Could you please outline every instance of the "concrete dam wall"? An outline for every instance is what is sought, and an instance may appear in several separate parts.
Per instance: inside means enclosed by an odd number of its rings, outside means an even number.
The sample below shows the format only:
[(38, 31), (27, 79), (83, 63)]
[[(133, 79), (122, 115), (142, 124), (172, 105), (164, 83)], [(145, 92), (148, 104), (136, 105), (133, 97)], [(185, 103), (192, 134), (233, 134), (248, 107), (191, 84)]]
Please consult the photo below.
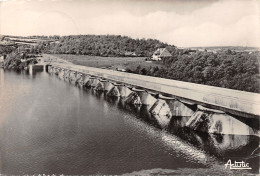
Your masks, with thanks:
[(259, 94), (221, 88), (178, 81), (166, 79), (127, 73), (104, 69), (74, 65), (58, 64), (47, 65), (47, 71), (51, 74), (56, 75), (60, 78), (82, 87), (91, 88), (96, 91), (103, 91), (109, 96), (121, 97), (125, 103), (137, 105), (143, 105), (147, 106), (151, 115), (163, 126), (169, 125), (170, 120), (176, 116), (187, 117), (185, 122), (183, 122), (184, 126), (192, 129), (210, 133), (225, 134), (254, 135), (259, 135), (259, 128), (255, 129), (234, 117), (238, 116), (242, 119), (254, 119), (258, 124), (260, 115), (260, 96)]

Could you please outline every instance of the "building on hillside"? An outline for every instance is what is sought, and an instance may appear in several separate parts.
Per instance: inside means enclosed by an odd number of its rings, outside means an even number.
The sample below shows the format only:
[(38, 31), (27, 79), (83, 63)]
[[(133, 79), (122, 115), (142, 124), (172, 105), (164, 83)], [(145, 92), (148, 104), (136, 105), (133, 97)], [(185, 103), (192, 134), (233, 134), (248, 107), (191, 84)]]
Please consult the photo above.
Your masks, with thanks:
[(136, 53), (134, 52), (127, 52), (129, 51), (125, 52), (126, 53), (123, 55), (127, 56), (131, 56), (129, 57), (133, 56), (132, 57), (136, 56)]
[(191, 49), (187, 52), (191, 55), (193, 55), (199, 51), (197, 50)]
[(153, 54), (151, 59), (154, 60), (162, 60), (164, 58), (171, 57), (172, 56), (166, 48), (158, 48)]

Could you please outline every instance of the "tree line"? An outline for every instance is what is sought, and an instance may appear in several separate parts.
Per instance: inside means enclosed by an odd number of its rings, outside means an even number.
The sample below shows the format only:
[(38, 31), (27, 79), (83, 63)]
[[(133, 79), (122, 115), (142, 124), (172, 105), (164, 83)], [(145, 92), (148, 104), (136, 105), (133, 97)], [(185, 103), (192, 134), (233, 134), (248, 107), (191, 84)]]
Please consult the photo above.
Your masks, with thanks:
[(12, 53), (16, 48), (12, 46), (0, 45), (0, 56), (2, 56)]
[(146, 57), (152, 55), (154, 51), (158, 48), (162, 48), (166, 47), (171, 51), (175, 46), (164, 43), (158, 40), (150, 39), (133, 39), (129, 37), (125, 36), (117, 35), (73, 35), (71, 36), (60, 36), (62, 37), (55, 36), (56, 40), (58, 37), (58, 41), (51, 43), (46, 47), (44, 52), (56, 54), (73, 54), (86, 55), (110, 57), (120, 57), (125, 56), (125, 52), (134, 52), (136, 56)]
[(164, 66), (162, 67), (157, 67), (143, 68), (141, 65), (136, 68), (136, 70), (127, 70), (130, 72), (145, 75), (158, 77), (177, 80), (195, 83), (208, 85), (239, 90), (251, 92), (255, 92), (260, 93), (259, 85), (260, 85), (259, 65), (260, 57), (259, 51), (253, 52), (252, 53), (246, 52), (239, 52), (228, 50), (224, 50), (217, 53), (207, 52), (198, 52), (191, 54), (183, 52), (179, 52), (176, 48), (176, 50), (172, 52), (172, 57), (163, 59), (162, 61)]

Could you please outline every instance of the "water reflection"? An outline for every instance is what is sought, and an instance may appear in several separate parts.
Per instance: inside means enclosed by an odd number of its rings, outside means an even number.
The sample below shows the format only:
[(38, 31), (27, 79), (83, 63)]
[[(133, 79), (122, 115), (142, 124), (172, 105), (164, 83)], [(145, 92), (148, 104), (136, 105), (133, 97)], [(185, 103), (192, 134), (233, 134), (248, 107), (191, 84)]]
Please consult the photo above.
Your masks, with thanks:
[(134, 119), (130, 118), (126, 116), (127, 117), (124, 117), (126, 121), (130, 125), (131, 125), (135, 126), (136, 130), (142, 133), (147, 133), (149, 137), (156, 141), (160, 140), (161, 142), (158, 143), (163, 143), (168, 153), (169, 152), (171, 153), (170, 154), (178, 157), (185, 158), (195, 163), (201, 163), (205, 164), (207, 163), (207, 159), (211, 159), (213, 162), (213, 158), (207, 157), (205, 153), (201, 150), (195, 148), (179, 138), (179, 137), (171, 135), (165, 131), (160, 130), (151, 126)]

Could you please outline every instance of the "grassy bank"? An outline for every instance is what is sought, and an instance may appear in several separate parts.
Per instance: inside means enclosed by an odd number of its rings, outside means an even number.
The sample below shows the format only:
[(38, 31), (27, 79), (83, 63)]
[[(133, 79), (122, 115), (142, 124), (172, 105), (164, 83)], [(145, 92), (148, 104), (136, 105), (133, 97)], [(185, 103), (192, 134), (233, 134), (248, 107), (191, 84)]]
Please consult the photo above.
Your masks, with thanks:
[(77, 65), (80, 65), (94, 67), (100, 68), (103, 67), (115, 69), (126, 69), (135, 70), (139, 65), (143, 68), (155, 67), (157, 66), (161, 68), (162, 64), (158, 62), (147, 62), (145, 61), (145, 57), (103, 57), (97, 56), (77, 55), (57, 54), (50, 54), (56, 57), (60, 58), (73, 63)]

